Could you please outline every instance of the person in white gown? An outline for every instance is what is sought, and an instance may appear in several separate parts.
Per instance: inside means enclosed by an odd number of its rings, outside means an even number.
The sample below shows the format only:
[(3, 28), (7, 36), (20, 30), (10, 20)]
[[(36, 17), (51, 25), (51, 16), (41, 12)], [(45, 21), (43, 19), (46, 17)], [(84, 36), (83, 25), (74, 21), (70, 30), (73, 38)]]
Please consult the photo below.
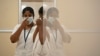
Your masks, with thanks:
[(15, 54), (14, 56), (32, 56), (33, 50), (33, 36), (32, 38), (34, 31), (34, 29), (37, 27), (35, 27), (33, 22), (34, 16), (34, 12), (33, 8), (29, 7), (25, 7), (22, 12), (22, 15), (23, 19), (22, 23), (16, 25), (10, 37), (11, 42), (13, 43), (17, 43)]
[(64, 52), (63, 51), (63, 43), (70, 43), (71, 39), (70, 35), (68, 35), (70, 34), (65, 32), (66, 28), (65, 30), (61, 24), (60, 24), (58, 20), (59, 16), (59, 12), (57, 8), (53, 7), (52, 7), (48, 9), (47, 14), (47, 27), (49, 27), (49, 31), (48, 29), (50, 36), (50, 55), (55, 56), (65, 56)]
[[(63, 51), (63, 43), (70, 43), (70, 41), (71, 39), (69, 34), (65, 32), (63, 27), (61, 25), (57, 19), (59, 15), (59, 13), (57, 9), (53, 7), (49, 8), (47, 12), (47, 19), (44, 19), (43, 14), (43, 8), (42, 6), (42, 11), (41, 9), (41, 7), (39, 11), (40, 11), (42, 12), (42, 16), (40, 12), (39, 14), (40, 16), (38, 20), (37, 21), (37, 26), (38, 24), (37, 29), (38, 29), (40, 29), (36, 31), (37, 33), (36, 35), (34, 32), (33, 37), (34, 41), (32, 42), (34, 42), (33, 55), (34, 56), (65, 56), (64, 52)], [(38, 36), (40, 37), (35, 37)], [(42, 29), (41, 27), (42, 25)], [(38, 27), (39, 25), (39, 28)]]
[[(44, 19), (44, 15), (43, 17), (44, 14), (43, 7), (40, 7), (39, 12), (38, 10), (39, 16), (39, 17), (36, 21), (37, 26), (34, 33), (33, 34), (33, 44), (34, 42), (33, 49), (33, 56), (49, 56), (49, 52), (50, 54), (49, 49), (49, 40), (48, 42), (49, 39), (48, 38), (50, 37), (48, 32), (46, 28), (45, 28), (43, 23)], [(44, 30), (45, 30), (45, 31), (44, 32)]]

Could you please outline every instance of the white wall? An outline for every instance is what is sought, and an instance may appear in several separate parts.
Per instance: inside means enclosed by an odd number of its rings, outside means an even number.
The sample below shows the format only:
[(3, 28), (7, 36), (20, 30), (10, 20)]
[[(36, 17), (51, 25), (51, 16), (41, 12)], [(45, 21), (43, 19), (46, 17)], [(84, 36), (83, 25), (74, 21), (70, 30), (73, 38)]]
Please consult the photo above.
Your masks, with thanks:
[(69, 56), (100, 56), (100, 43), (99, 45), (100, 41), (100, 28), (99, 24), (100, 26), (99, 20), (100, 22), (100, 1), (98, 0), (57, 0), (57, 8), (59, 9), (60, 15), (60, 19), (59, 19), (62, 24), (65, 25), (66, 28), (72, 31), (71, 34), (70, 32), (72, 38), (72, 42), (69, 44), (67, 44), (64, 46), (65, 50), (66, 56), (68, 55)]

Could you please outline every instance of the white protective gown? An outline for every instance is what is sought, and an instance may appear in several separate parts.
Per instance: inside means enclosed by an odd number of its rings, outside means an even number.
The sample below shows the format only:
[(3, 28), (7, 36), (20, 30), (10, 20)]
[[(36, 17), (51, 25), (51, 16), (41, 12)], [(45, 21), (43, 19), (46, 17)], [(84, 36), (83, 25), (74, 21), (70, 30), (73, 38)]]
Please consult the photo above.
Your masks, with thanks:
[(48, 38), (47, 36), (45, 42), (42, 46), (41, 44), (38, 36), (39, 36), (37, 33), (37, 36), (35, 40), (35, 42), (33, 46), (33, 56), (50, 56), (50, 41), (49, 43)]
[(38, 37), (37, 37), (35, 42), (34, 45), (33, 52), (33, 56), (65, 56), (63, 50), (63, 41), (61, 35), (59, 31), (51, 30), (50, 28), (46, 27), (47, 31), (48, 31), (50, 36), (50, 40), (48, 42), (48, 37), (47, 37), (45, 42), (43, 46), (41, 45)]
[[(63, 43), (61, 35), (59, 31), (51, 30), (51, 29), (47, 27), (47, 32), (48, 30), (50, 37), (50, 38), (49, 42), (47, 38), (49, 37), (47, 37), (45, 42), (44, 45), (41, 45), (39, 40), (38, 33), (37, 35), (34, 44), (33, 41), (33, 37), (32, 37), (36, 27), (33, 27), (28, 37), (26, 44), (26, 47), (25, 44), (24, 35), (24, 34), (23, 30), (20, 36), (18, 43), (17, 41), (16, 53), (15, 51), (15, 56), (65, 56), (63, 50)], [(18, 24), (15, 28), (12, 34), (19, 28), (20, 24)], [(25, 31), (27, 32), (30, 30)], [(25, 47), (24, 49), (24, 45)]]
[[(22, 30), (21, 34), (18, 41), (17, 40), (17, 44), (15, 54), (14, 56), (32, 56), (33, 50), (33, 36), (32, 38), (35, 27), (32, 27), (32, 28), (27, 39), (26, 44), (25, 43), (24, 34), (24, 30)], [(20, 26), (20, 24), (17, 24), (14, 29), (12, 33), (13, 35), (16, 31)], [(29, 31), (30, 30), (26, 30), (26, 36), (27, 34)]]
[(65, 56), (63, 50), (63, 43), (61, 35), (59, 31), (57, 29), (57, 31), (52, 29), (51, 31), (50, 29), (51, 35), (50, 39), (51, 37), (50, 41), (51, 51), (51, 55), (54, 56)]

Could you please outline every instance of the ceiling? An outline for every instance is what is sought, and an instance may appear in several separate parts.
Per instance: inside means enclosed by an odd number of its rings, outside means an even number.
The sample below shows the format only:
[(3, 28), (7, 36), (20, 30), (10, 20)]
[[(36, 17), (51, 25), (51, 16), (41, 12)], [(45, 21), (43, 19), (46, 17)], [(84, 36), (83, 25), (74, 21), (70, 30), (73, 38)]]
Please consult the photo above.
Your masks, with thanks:
[(20, 0), (23, 2), (53, 2), (53, 0)]

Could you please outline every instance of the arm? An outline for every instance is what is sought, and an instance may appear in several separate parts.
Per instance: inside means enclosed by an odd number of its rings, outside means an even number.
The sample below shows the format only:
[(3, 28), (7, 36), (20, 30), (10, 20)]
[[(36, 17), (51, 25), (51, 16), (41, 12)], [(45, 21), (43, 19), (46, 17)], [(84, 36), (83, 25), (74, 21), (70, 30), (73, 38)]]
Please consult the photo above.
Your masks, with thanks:
[(26, 24), (27, 26), (29, 22), (26, 20), (28, 19), (24, 20), (20, 27), (19, 27), (15, 33), (10, 36), (10, 39), (12, 43), (16, 43), (19, 39), (19, 37), (22, 31), (26, 26)]
[(71, 39), (70, 35), (64, 31), (63, 27), (61, 26), (59, 22), (57, 22), (57, 27), (60, 32), (61, 36), (62, 36), (62, 40), (65, 42), (70, 43)]
[(43, 41), (44, 43), (43, 38), (43, 22), (39, 19), (37, 19), (36, 24), (37, 26), (34, 33), (33, 34), (33, 44), (35, 41), (37, 33), (39, 33), (39, 39), (41, 44), (43, 45)]
[(34, 33), (33, 34), (33, 43), (34, 43), (37, 35), (39, 31), (39, 28), (38, 25)]
[(12, 35), (11, 35), (10, 39), (12, 43), (14, 43), (18, 41), (19, 39), (19, 37), (22, 31), (23, 27), (21, 25), (16, 32)]

